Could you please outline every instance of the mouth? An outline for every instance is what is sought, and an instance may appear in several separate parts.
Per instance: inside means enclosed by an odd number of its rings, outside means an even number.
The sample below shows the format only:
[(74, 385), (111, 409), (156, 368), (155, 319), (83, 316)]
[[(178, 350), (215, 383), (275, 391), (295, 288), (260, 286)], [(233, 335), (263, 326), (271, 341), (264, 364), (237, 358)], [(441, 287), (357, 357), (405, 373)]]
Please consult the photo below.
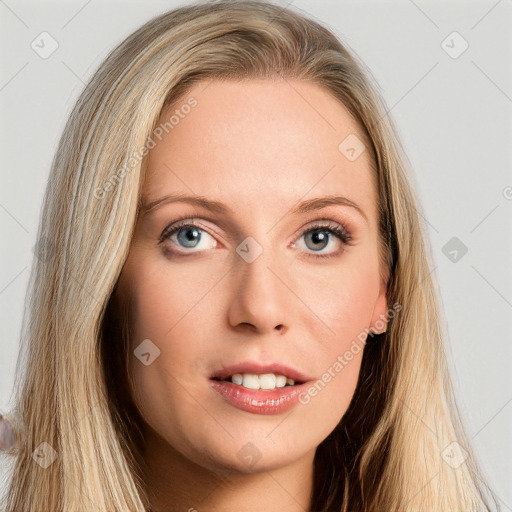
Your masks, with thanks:
[(214, 373), (209, 379), (211, 387), (225, 402), (238, 409), (255, 414), (278, 414), (288, 411), (299, 403), (300, 394), (304, 392), (311, 379), (295, 369), (279, 364), (262, 365), (262, 364), (248, 362), (226, 367)]

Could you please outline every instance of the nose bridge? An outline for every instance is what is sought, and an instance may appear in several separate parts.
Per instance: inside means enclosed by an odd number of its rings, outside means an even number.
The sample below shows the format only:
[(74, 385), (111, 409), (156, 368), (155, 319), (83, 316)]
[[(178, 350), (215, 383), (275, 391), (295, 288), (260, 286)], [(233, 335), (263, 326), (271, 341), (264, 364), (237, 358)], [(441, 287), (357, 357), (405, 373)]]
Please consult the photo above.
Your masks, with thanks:
[[(234, 288), (230, 314), (230, 320), (233, 325), (244, 324), (252, 324), (257, 330), (268, 332), (274, 329), (282, 330), (289, 323), (289, 313), (287, 309), (291, 299), (285, 296), (290, 293), (281, 280), (278, 276), (280, 266), (275, 260), (277, 256), (276, 252), (270, 249), (268, 245), (264, 246), (253, 238), (247, 237), (237, 248), (238, 258), (235, 263), (236, 282)], [(265, 237), (265, 241), (269, 242), (269, 237)]]

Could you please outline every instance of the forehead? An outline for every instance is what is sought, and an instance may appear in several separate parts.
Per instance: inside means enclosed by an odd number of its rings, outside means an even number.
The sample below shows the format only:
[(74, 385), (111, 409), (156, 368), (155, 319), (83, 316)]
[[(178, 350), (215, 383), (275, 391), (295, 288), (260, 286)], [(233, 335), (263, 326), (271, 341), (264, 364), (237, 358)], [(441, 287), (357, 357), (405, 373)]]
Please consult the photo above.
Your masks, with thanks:
[(151, 136), (156, 144), (150, 151), (147, 160), (144, 196), (148, 200), (153, 200), (167, 193), (191, 193), (213, 197), (218, 200), (247, 206), (291, 205), (300, 200), (327, 194), (342, 194), (365, 206), (371, 216), (376, 201), (370, 158), (360, 127), (340, 101), (319, 85), (303, 81), (276, 80), (214, 81), (197, 83), (171, 106), (164, 110), (159, 120), (161, 129), (158, 137)]

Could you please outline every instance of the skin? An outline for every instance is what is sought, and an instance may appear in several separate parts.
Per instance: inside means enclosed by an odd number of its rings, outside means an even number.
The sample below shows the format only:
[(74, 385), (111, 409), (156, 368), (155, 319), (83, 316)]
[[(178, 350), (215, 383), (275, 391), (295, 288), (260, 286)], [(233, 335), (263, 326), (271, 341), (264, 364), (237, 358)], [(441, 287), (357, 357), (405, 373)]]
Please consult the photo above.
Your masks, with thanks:
[[(250, 80), (243, 83), (228, 81), (196, 84), (177, 104), (182, 106), (192, 96), (199, 104), (166, 134), (147, 155), (143, 205), (170, 194), (202, 195), (226, 204), (234, 213), (218, 213), (182, 202), (165, 203), (139, 216), (129, 254), (119, 282), (120, 296), (131, 300), (132, 351), (146, 338), (159, 348), (160, 356), (147, 366), (130, 354), (130, 369), (133, 398), (143, 417), (147, 443), (145, 457), (150, 469), (148, 481), (152, 510), (247, 511), (306, 511), (310, 500), (315, 448), (330, 434), (347, 410), (356, 386), (362, 355), (362, 350), (306, 405), (300, 404), (285, 414), (257, 415), (236, 409), (210, 390), (208, 379), (219, 366), (249, 360), (285, 363), (318, 380), (322, 375), (365, 329), (381, 332), (374, 324), (387, 313), (386, 286), (379, 268), (377, 202), (368, 151), (350, 162), (337, 147), (351, 133), (363, 138), (359, 127), (346, 110), (330, 93), (318, 85), (298, 81)], [(330, 195), (344, 196), (360, 206), (367, 219), (351, 206), (333, 205), (306, 213), (290, 213), (300, 201)], [(183, 246), (188, 228), (159, 244), (164, 229), (183, 215), (200, 228), (199, 248)], [(343, 225), (353, 238), (347, 246), (332, 233), (324, 243), (311, 240), (311, 230), (319, 220)], [(241, 258), (235, 249), (250, 235), (264, 251), (251, 264)], [(261, 457), (253, 466), (237, 454), (249, 441)], [(177, 105), (161, 114), (165, 123)], [(315, 259), (315, 254), (333, 255)]]
[(16, 447), (16, 430), (14, 424), (6, 417), (0, 414), (0, 451), (4, 451), (8, 452), (12, 450)]

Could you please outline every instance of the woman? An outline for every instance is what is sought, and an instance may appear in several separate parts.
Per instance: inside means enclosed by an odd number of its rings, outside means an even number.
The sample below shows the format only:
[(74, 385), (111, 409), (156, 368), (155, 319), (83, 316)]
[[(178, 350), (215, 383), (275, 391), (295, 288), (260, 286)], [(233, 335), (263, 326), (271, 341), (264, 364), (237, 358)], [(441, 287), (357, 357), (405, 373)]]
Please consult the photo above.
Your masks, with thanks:
[(290, 11), (259, 1), (217, 1), (176, 9), (149, 21), (112, 51), (80, 96), (60, 141), (47, 190), (39, 235), (40, 256), (33, 275), (25, 368), (15, 411), (25, 436), (15, 461), (6, 507), (9, 512), (31, 510), (167, 511), (171, 510), (464, 511), (490, 510), (484, 483), (458, 417), (447, 372), (439, 314), (416, 198), (409, 182), (399, 144), (383, 104), (355, 58), (322, 26)]

